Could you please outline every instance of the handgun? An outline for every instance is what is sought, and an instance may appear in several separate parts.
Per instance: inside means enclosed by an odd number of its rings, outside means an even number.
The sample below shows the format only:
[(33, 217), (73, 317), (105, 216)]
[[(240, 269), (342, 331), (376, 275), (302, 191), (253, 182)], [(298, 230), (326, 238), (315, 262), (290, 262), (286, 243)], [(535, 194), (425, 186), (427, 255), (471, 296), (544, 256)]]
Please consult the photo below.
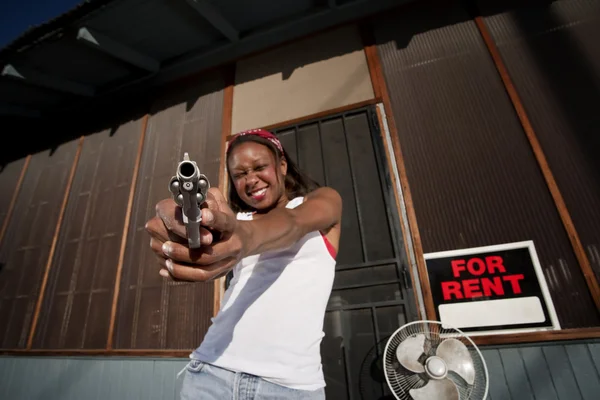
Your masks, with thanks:
[(200, 206), (205, 202), (210, 184), (206, 176), (200, 172), (200, 170), (195, 161), (191, 161), (188, 152), (183, 155), (183, 159), (177, 166), (176, 175), (172, 177), (169, 183), (169, 191), (172, 193), (174, 201), (181, 207), (183, 220), (186, 227), (187, 236), (189, 248), (196, 248), (200, 247), (200, 233), (201, 211)]

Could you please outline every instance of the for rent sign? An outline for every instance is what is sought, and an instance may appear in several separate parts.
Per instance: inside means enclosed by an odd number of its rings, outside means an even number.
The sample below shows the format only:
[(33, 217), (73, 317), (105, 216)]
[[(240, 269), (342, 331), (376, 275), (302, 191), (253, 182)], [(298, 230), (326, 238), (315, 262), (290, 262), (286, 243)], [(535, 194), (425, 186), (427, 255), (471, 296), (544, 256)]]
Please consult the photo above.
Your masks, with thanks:
[(471, 335), (480, 334), (520, 332), (560, 328), (543, 273), (532, 241), (425, 254), (429, 278), (438, 319), (443, 323), (458, 328)]

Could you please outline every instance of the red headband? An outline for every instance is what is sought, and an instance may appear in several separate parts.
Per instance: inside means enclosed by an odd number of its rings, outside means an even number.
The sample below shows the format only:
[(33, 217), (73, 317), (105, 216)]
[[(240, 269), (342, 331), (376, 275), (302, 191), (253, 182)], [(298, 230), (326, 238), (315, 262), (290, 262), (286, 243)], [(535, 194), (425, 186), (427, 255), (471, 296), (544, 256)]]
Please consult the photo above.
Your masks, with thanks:
[(229, 142), (228, 151), (232, 143), (237, 139), (242, 136), (249, 135), (254, 135), (268, 140), (275, 145), (282, 155), (284, 154), (283, 147), (281, 143), (277, 137), (269, 131), (262, 129), (250, 129), (252, 130), (243, 131), (235, 135), (231, 138)]

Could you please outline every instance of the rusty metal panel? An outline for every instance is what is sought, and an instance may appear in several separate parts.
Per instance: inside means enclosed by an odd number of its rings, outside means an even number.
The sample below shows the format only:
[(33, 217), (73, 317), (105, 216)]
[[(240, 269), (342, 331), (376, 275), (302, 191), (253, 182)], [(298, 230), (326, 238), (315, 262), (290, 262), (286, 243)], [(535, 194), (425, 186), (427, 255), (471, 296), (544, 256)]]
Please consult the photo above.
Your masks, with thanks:
[(56, 148), (32, 155), (12, 216), (0, 249), (0, 263), (2, 267), (0, 274), (0, 348), (23, 348), (26, 344), (35, 306), (57, 223), (69, 175), (79, 141), (71, 141)]
[(600, 76), (600, 48), (597, 43), (600, 36), (600, 1), (565, 1), (547, 2), (524, 8), (495, 6), (487, 2), (481, 2), (480, 8), (486, 17), (485, 22), (496, 43), (530, 119), (580, 237), (597, 276), (600, 280), (600, 157)]
[(393, 113), (397, 126), (421, 237), (424, 253), (526, 240), (534, 241), (563, 328), (597, 326), (599, 318), (558, 213), (529, 144), (496, 70), (473, 21), (459, 2), (418, 3), (379, 20), (376, 26), (376, 36), (386, 82), (390, 92)]
[(12, 198), (17, 187), (19, 178), (25, 165), (26, 158), (8, 162), (5, 164), (0, 166), (0, 191), (2, 195), (0, 198), (0, 227), (2, 227), (5, 222)]
[(69, 196), (62, 227), (51, 267), (44, 299), (33, 343), (33, 348), (106, 348), (115, 280), (130, 187), (133, 177), (134, 163), (140, 138), (142, 119), (138, 118), (85, 137)]
[(195, 160), (214, 186), (218, 185), (220, 159), (221, 133), (224, 81), (219, 75), (206, 77), (202, 83), (192, 82), (185, 89), (165, 96), (154, 105), (149, 121), (141, 162), (127, 242), (120, 292), (114, 342), (116, 348), (164, 349), (192, 349), (199, 345), (207, 330), (213, 315), (213, 283), (194, 283), (168, 282), (158, 274), (159, 268), (154, 254), (149, 247), (150, 238), (144, 228), (145, 222), (155, 215), (155, 205), (159, 200), (169, 197), (168, 183), (185, 151)]

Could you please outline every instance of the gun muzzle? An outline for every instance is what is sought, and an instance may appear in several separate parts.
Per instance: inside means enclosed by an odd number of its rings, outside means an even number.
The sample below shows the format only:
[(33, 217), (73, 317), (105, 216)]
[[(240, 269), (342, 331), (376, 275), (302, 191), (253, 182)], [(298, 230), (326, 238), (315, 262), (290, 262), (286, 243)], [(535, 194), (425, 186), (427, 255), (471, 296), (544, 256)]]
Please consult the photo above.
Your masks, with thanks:
[(171, 178), (169, 185), (169, 189), (178, 205), (182, 208), (183, 220), (186, 226), (188, 240), (190, 249), (200, 247), (200, 236), (199, 232), (201, 219), (200, 205), (206, 200), (207, 192), (210, 186), (209, 182), (205, 175), (201, 174), (196, 162), (190, 160), (188, 153), (184, 153), (184, 160), (179, 163), (176, 171), (176, 175)]

